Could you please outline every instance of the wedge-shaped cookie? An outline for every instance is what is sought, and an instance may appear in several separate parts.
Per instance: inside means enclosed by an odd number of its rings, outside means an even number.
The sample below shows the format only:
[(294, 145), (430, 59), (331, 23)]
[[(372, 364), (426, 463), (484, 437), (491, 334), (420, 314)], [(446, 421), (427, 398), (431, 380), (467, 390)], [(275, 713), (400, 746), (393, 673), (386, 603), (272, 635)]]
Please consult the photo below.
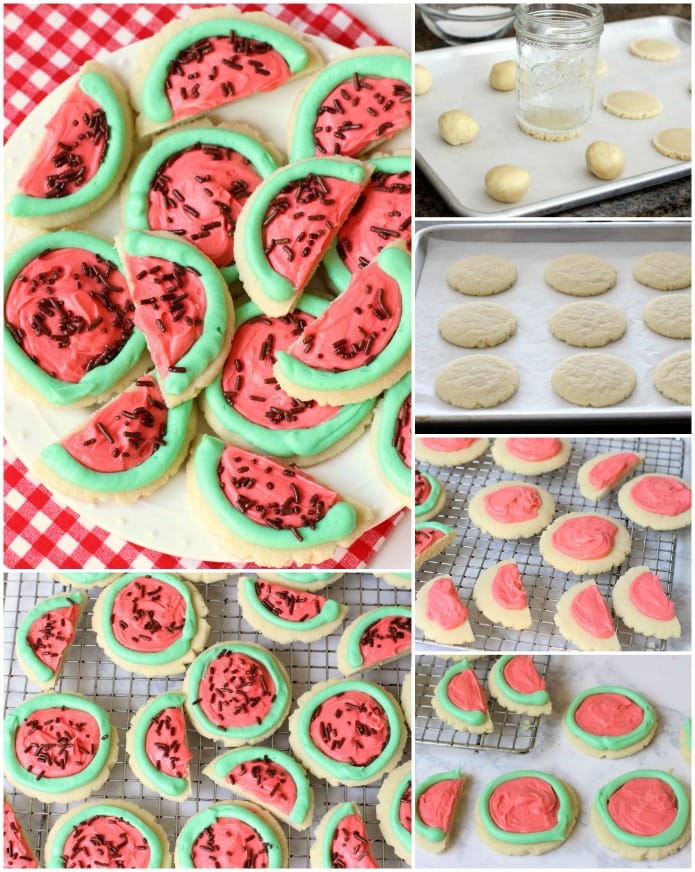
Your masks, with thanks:
[(462, 798), (465, 776), (458, 770), (435, 773), (416, 785), (414, 807), (413, 811), (414, 815), (415, 835), (418, 846), (433, 853), (441, 853), (447, 849), (452, 835), (456, 813)]
[(21, 825), (10, 803), (4, 797), (3, 810), (4, 856), (3, 868), (7, 869), (16, 868), (39, 868), (38, 862)]
[(363, 819), (354, 802), (345, 802), (337, 807), (329, 809), (318, 824), (310, 854), (311, 868), (323, 869), (346, 868), (378, 868), (378, 864), (373, 855), (371, 842)]
[(632, 452), (607, 452), (599, 455), (585, 462), (580, 468), (577, 474), (577, 479), (580, 491), (585, 498), (597, 502), (613, 489), (617, 487), (640, 466), (644, 459), (643, 455)]
[(532, 619), (528, 604), (528, 598), (518, 566), (512, 559), (503, 561), (485, 569), (476, 581), (473, 591), (473, 598), (480, 611), (493, 623), (498, 623), (505, 627), (521, 630), (528, 629), (532, 624)]
[(402, 606), (383, 606), (365, 612), (345, 629), (337, 648), (337, 662), (339, 671), (348, 676), (374, 668), (409, 654), (411, 648), (412, 632), (411, 608)]
[(415, 545), (415, 568), (419, 568), (430, 559), (440, 553), (454, 540), (456, 533), (455, 529), (443, 524), (433, 521), (415, 523), (414, 539)]
[(496, 659), (488, 675), (488, 688), (491, 696), (505, 708), (512, 712), (534, 716), (551, 713), (552, 705), (546, 686), (545, 680), (539, 675), (531, 655), (504, 655)]
[(651, 572), (647, 566), (641, 565), (630, 569), (617, 580), (612, 591), (612, 602), (615, 613), (627, 626), (647, 636), (653, 636), (660, 639), (677, 638), (681, 635), (680, 623), (675, 613), (675, 606), (666, 594), (657, 575)]
[(474, 733), (489, 733), (493, 731), (493, 726), (488, 709), (488, 703), (483, 689), (469, 661), (465, 658), (448, 668), (438, 683), (432, 701), (433, 709), (439, 718), (454, 729)]
[(426, 638), (447, 645), (463, 645), (475, 643), (475, 636), (470, 626), (468, 609), (461, 599), (452, 579), (448, 576), (439, 576), (429, 581), (419, 589), (416, 596), (414, 613), (416, 626), (423, 631)]
[(563, 636), (581, 650), (596, 651), (620, 651), (620, 645), (611, 613), (594, 580), (589, 579), (571, 587), (563, 593), (558, 602), (555, 617), (555, 623)]

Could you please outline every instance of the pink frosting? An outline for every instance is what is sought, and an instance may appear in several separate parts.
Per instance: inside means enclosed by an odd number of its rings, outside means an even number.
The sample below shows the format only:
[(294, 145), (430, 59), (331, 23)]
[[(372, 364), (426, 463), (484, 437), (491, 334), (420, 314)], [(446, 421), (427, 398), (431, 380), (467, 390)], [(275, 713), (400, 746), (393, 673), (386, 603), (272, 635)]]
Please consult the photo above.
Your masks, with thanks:
[(43, 613), (37, 620), (32, 623), (27, 634), (27, 641), (37, 658), (51, 669), (56, 670), (66, 649), (71, 645), (75, 635), (75, 627), (80, 615), (80, 607), (77, 603), (66, 607), (54, 609)]
[(562, 447), (562, 443), (560, 439), (556, 438), (508, 438), (505, 443), (508, 453), (518, 458), (531, 462), (539, 462), (553, 458), (559, 453)]
[(527, 597), (518, 568), (515, 564), (507, 564), (500, 567), (493, 578), (491, 589), (493, 597), (498, 604), (507, 609), (518, 610), (527, 608)]
[(574, 719), (578, 726), (584, 731), (591, 734), (601, 736), (623, 736), (638, 728), (644, 720), (644, 713), (642, 708), (623, 694), (608, 692), (600, 692), (586, 697), (576, 709)]
[(18, 726), (15, 738), (15, 748), (17, 759), (21, 766), (35, 776), (40, 774), (46, 778), (60, 778), (77, 774), (87, 767), (92, 761), (100, 743), (100, 731), (96, 719), (88, 712), (76, 709), (57, 707), (36, 710)]
[(269, 805), (283, 814), (289, 815), (295, 804), (297, 796), (297, 787), (293, 778), (284, 767), (274, 762), (268, 756), (260, 756), (255, 759), (240, 763), (229, 772), (227, 779), (231, 785), (242, 789), (253, 798), (265, 805)]
[(269, 671), (261, 662), (242, 653), (223, 650), (207, 667), (198, 689), (201, 710), (215, 725), (225, 727), (244, 727), (261, 723), (270, 710), (275, 696), (275, 685)]
[(365, 664), (379, 663), (386, 659), (394, 658), (410, 650), (412, 634), (411, 621), (410, 617), (400, 616), (386, 616), (371, 624), (363, 634), (360, 640), (360, 650)]
[(675, 616), (675, 608), (673, 603), (669, 600), (661, 586), (658, 576), (649, 572), (643, 572), (631, 581), (628, 592), (630, 600), (637, 610), (648, 617), (662, 621), (672, 620)]
[(399, 806), (399, 820), (402, 826), (410, 833), (412, 832), (412, 784), (409, 783), (408, 787), (402, 794)]
[(358, 814), (354, 813), (343, 818), (334, 833), (331, 845), (331, 868), (380, 868), (373, 856), (370, 841), (362, 818)]
[(13, 809), (8, 802), (4, 799), (4, 824), (3, 828), (4, 838), (4, 868), (38, 868), (38, 864), (20, 826)]
[(267, 610), (284, 620), (300, 623), (318, 616), (327, 601), (326, 597), (305, 591), (300, 591), (284, 585), (258, 579), (255, 584), (255, 591), (260, 601)]
[(468, 609), (460, 599), (451, 577), (442, 576), (434, 580), (427, 595), (426, 614), (428, 619), (433, 621), (446, 630), (451, 630), (464, 624), (468, 617)]
[(674, 823), (678, 810), (678, 801), (672, 788), (661, 779), (656, 778), (636, 777), (628, 781), (616, 790), (608, 800), (608, 811), (610, 816), (621, 829), (632, 834), (645, 837), (658, 836)]
[(436, 528), (427, 527), (415, 530), (415, 552), (417, 557), (429, 548), (436, 542), (445, 536), (444, 532)]
[(611, 520), (593, 515), (585, 515), (564, 520), (552, 533), (551, 540), (552, 546), (562, 553), (583, 560), (593, 560), (600, 559), (608, 555), (613, 548), (618, 529)]
[(639, 463), (638, 455), (628, 452), (611, 455), (601, 460), (590, 468), (588, 475), (588, 480), (593, 487), (600, 490), (611, 488), (627, 473)]
[(577, 593), (571, 600), (569, 611), (572, 618), (580, 627), (592, 636), (603, 639), (610, 637), (616, 632), (611, 614), (596, 585), (590, 585)]
[(472, 669), (468, 668), (455, 675), (447, 686), (447, 695), (450, 701), (458, 708), (467, 711), (478, 711), (486, 713), (488, 709), (486, 697), (480, 684)]
[(527, 485), (510, 485), (493, 491), (485, 495), (483, 499), (486, 513), (495, 520), (507, 524), (521, 523), (537, 517), (542, 501), (538, 492), (534, 487)]
[(672, 517), (686, 512), (691, 506), (691, 491), (689, 487), (679, 480), (669, 476), (649, 475), (641, 478), (630, 490), (630, 496), (637, 505), (649, 512)]
[(388, 719), (384, 710), (378, 702), (368, 693), (356, 690), (349, 690), (330, 697), (319, 705), (310, 724), (309, 735), (314, 745), (327, 756), (334, 760), (350, 763), (357, 766), (367, 766), (381, 754), (389, 741), (390, 731)]
[(263, 868), (268, 867), (268, 854), (266, 845), (258, 831), (239, 819), (230, 817), (221, 817), (203, 830), (193, 843), (192, 856), (194, 867), (203, 869), (218, 868), (232, 869)]
[(546, 683), (537, 672), (532, 656), (513, 656), (505, 665), (503, 669), (503, 676), (508, 685), (514, 690), (523, 694), (531, 694), (546, 689)]
[(398, 452), (403, 462), (408, 468), (412, 468), (412, 440), (411, 425), (412, 399), (410, 393), (402, 403), (396, 422), (392, 443)]
[(178, 778), (185, 778), (188, 774), (188, 763), (194, 757), (188, 747), (186, 735), (186, 725), (182, 709), (177, 707), (163, 709), (152, 721), (146, 733), (145, 742), (145, 750), (148, 758), (153, 765), (167, 775)]
[(461, 794), (463, 783), (461, 778), (454, 778), (438, 781), (421, 792), (417, 801), (417, 812), (420, 818), (426, 826), (440, 829), (445, 832), (449, 831), (459, 798)]
[(121, 645), (130, 650), (150, 653), (164, 651), (182, 636), (186, 612), (186, 603), (182, 595), (173, 587), (155, 578), (143, 576), (133, 580), (119, 591), (113, 603), (111, 626), (116, 639)]
[(488, 806), (490, 814), (495, 824), (502, 830), (509, 833), (533, 833), (546, 831), (554, 828), (558, 823), (559, 800), (551, 785), (543, 779), (532, 776), (522, 776), (498, 785), (491, 794)]
[(415, 479), (415, 505), (419, 506), (425, 503), (429, 497), (432, 489), (429, 480), (419, 472), (416, 472)]
[(150, 849), (146, 840), (136, 827), (119, 817), (110, 815), (97, 815), (74, 826), (65, 843), (62, 853), (65, 858), (65, 868), (148, 868), (150, 859)]
[(421, 437), (420, 441), (423, 446), (433, 451), (445, 453), (451, 453), (464, 450), (480, 440), (476, 438), (458, 437), (460, 438), (433, 438)]

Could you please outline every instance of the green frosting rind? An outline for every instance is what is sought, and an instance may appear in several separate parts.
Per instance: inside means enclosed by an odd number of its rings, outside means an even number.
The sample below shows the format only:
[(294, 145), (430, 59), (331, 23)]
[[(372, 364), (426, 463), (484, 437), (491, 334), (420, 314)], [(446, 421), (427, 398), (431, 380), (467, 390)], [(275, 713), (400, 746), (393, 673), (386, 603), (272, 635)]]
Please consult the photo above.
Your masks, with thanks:
[[(7, 364), (44, 397), (48, 402), (59, 406), (73, 404), (87, 397), (98, 396), (104, 393), (126, 375), (137, 363), (146, 347), (144, 336), (135, 328), (116, 358), (106, 364), (95, 367), (76, 383), (65, 382), (51, 376), (33, 362), (16, 342), (5, 323), (4, 330), (4, 351)], [(84, 249), (114, 263), (122, 273), (122, 267), (116, 250), (102, 239), (80, 231), (61, 230), (57, 232), (44, 234), (30, 240), (10, 255), (6, 263), (4, 277), (4, 294), (6, 299), (13, 281), (27, 263), (48, 249), (53, 250), (72, 247)]]
[(412, 619), (412, 612), (410, 607), (392, 606), (384, 606), (369, 611), (358, 618), (348, 629), (349, 636), (346, 651), (346, 660), (349, 666), (356, 669), (362, 666), (364, 662), (360, 646), (363, 635), (371, 626), (382, 618), (400, 616)]
[[(290, 689), (277, 661), (273, 654), (266, 649), (245, 644), (241, 642), (232, 641), (219, 643), (204, 650), (188, 668), (189, 692), (189, 712), (192, 718), (204, 727), (205, 732), (215, 735), (221, 739), (230, 737), (246, 740), (251, 740), (273, 728), (283, 717), (290, 698)], [(209, 719), (198, 702), (200, 684), (208, 666), (224, 650), (242, 654), (261, 663), (269, 672), (275, 686), (275, 699), (262, 723), (243, 727), (230, 727), (223, 729)]]
[[(114, 656), (135, 666), (140, 671), (143, 667), (164, 665), (179, 660), (188, 653), (198, 628), (198, 616), (191, 597), (191, 593), (185, 582), (175, 576), (158, 572), (144, 574), (135, 572), (123, 575), (108, 586), (100, 596), (103, 600), (101, 632), (105, 638), (107, 650)], [(182, 597), (186, 606), (186, 611), (182, 633), (170, 646), (160, 651), (150, 652), (130, 649), (122, 645), (114, 635), (111, 618), (116, 597), (129, 583), (141, 577), (149, 577), (176, 590)]]
[[(603, 824), (614, 838), (621, 842), (638, 847), (661, 847), (670, 845), (679, 839), (687, 826), (690, 816), (690, 802), (686, 791), (680, 781), (668, 773), (657, 770), (635, 770), (617, 777), (598, 790), (594, 802), (594, 806)], [(611, 817), (608, 810), (608, 801), (613, 794), (627, 782), (635, 778), (654, 778), (665, 782), (675, 793), (677, 804), (677, 812), (673, 824), (656, 836), (641, 836), (630, 833), (620, 828)]]
[[(155, 142), (144, 155), (136, 167), (130, 180), (128, 194), (124, 208), (125, 223), (129, 228), (143, 230), (151, 229), (148, 221), (149, 195), (155, 175), (161, 166), (166, 160), (197, 143), (212, 144), (233, 150), (248, 159), (261, 178), (266, 178), (278, 168), (274, 159), (261, 142), (252, 137), (237, 131), (216, 127), (195, 127), (181, 130), (176, 130)], [(219, 269), (226, 281), (230, 284), (238, 279), (238, 267), (233, 264)]]
[(317, 389), (334, 391), (349, 390), (375, 381), (388, 374), (409, 350), (411, 343), (411, 260), (409, 254), (399, 247), (391, 246), (382, 250), (377, 257), (376, 261), (381, 269), (398, 283), (401, 291), (402, 307), (401, 318), (395, 331), (385, 348), (367, 365), (363, 365), (350, 370), (335, 372), (319, 369), (304, 363), (287, 352), (278, 352), (276, 356), (280, 372), (294, 384)]
[(215, 758), (212, 764), (215, 776), (224, 780), (235, 767), (243, 763), (258, 759), (268, 758), (274, 763), (285, 769), (295, 783), (297, 794), (294, 804), (287, 818), (298, 826), (306, 819), (311, 803), (311, 788), (306, 774), (301, 766), (286, 752), (274, 748), (254, 746), (250, 747), (233, 749)]
[(290, 630), (300, 635), (304, 632), (307, 632), (336, 620), (340, 614), (340, 604), (334, 600), (327, 599), (319, 613), (313, 617), (303, 621), (292, 621), (284, 619), (270, 611), (265, 607), (258, 597), (255, 588), (256, 578), (245, 577), (239, 579), (238, 584), (243, 587), (252, 609), (264, 620), (280, 628)]
[[(112, 730), (106, 712), (92, 700), (70, 693), (50, 692), (25, 700), (11, 713), (6, 715), (4, 731), (4, 758), (6, 771), (11, 775), (13, 783), (21, 789), (40, 790), (45, 793), (62, 794), (84, 787), (97, 777), (105, 766), (111, 752), (112, 738)], [(38, 778), (21, 766), (16, 755), (15, 742), (16, 733), (21, 724), (34, 712), (49, 708), (62, 706), (84, 711), (92, 716), (97, 722), (101, 739), (92, 760), (84, 769), (73, 775), (51, 778)]]
[(453, 528), (438, 522), (432, 521), (423, 521), (415, 524), (415, 531), (422, 529), (434, 529), (442, 532), (446, 536), (453, 532)]
[(322, 868), (329, 869), (335, 868), (333, 864), (332, 856), (332, 847), (335, 837), (336, 831), (343, 820), (351, 815), (355, 812), (355, 807), (353, 802), (349, 801), (343, 803), (333, 810), (330, 815), (326, 820), (321, 851)]
[(342, 82), (352, 79), (353, 74), (357, 73), (362, 76), (373, 75), (378, 77), (400, 79), (410, 86), (411, 80), (411, 61), (409, 57), (398, 54), (379, 53), (371, 55), (351, 55), (328, 66), (315, 77), (302, 96), (301, 101), (296, 112), (289, 160), (293, 161), (314, 155), (315, 149), (313, 129), (315, 125), (318, 111), (326, 97)]
[(277, 575), (289, 581), (296, 583), (312, 583), (318, 581), (328, 581), (342, 574), (331, 571), (321, 571), (311, 572), (295, 571), (293, 572), (278, 572)]
[(150, 852), (149, 860), (147, 868), (161, 868), (162, 860), (162, 845), (160, 837), (137, 813), (118, 805), (113, 805), (106, 800), (97, 804), (91, 804), (73, 809), (68, 819), (64, 820), (60, 827), (53, 831), (52, 853), (46, 860), (46, 866), (50, 868), (64, 868), (63, 855), (65, 843), (76, 826), (96, 816), (112, 816), (123, 820), (136, 828), (146, 841)]
[[(402, 722), (395, 703), (380, 686), (357, 680), (346, 679), (338, 681), (313, 693), (310, 699), (303, 705), (298, 714), (298, 732), (304, 754), (316, 764), (342, 781), (370, 778), (377, 775), (388, 763), (395, 753), (403, 734)], [(372, 697), (384, 709), (389, 725), (389, 738), (382, 752), (370, 763), (363, 766), (357, 766), (330, 758), (314, 745), (309, 733), (309, 729), (313, 713), (326, 700), (345, 691), (363, 692)]]
[(382, 404), (377, 437), (376, 453), (381, 468), (390, 482), (409, 503), (412, 498), (413, 481), (411, 468), (407, 466), (394, 444), (395, 429), (399, 413), (404, 402), (411, 392), (411, 375), (409, 371), (402, 379), (385, 392)]
[(460, 719), (472, 726), (479, 726), (486, 722), (488, 716), (487, 712), (474, 711), (464, 710), (453, 704), (448, 695), (448, 688), (450, 683), (455, 676), (468, 670), (473, 671), (471, 666), (468, 660), (464, 659), (458, 663), (454, 664), (447, 669), (442, 678), (437, 685), (436, 690), (436, 696), (443, 709), (455, 718)]
[(107, 80), (101, 75), (95, 72), (89, 72), (80, 77), (77, 85), (84, 94), (94, 99), (105, 112), (109, 131), (108, 144), (102, 161), (93, 177), (78, 190), (63, 197), (50, 198), (33, 196), (19, 192), (14, 194), (7, 205), (7, 213), (13, 217), (34, 217), (45, 216), (80, 208), (87, 205), (100, 196), (112, 183), (121, 165), (126, 132), (126, 124), (122, 106)]
[[(221, 371), (213, 382), (204, 390), (205, 399), (214, 417), (225, 429), (237, 433), (246, 442), (262, 452), (279, 457), (303, 456), (308, 457), (321, 453), (349, 434), (373, 410), (376, 398), (342, 406), (334, 416), (314, 426), (279, 429), (251, 422), (231, 406), (223, 396)], [(316, 317), (329, 305), (328, 301), (305, 293), (298, 302), (296, 308)], [(250, 301), (241, 305), (236, 311), (235, 323), (237, 328), (252, 318), (263, 314), (261, 309), (254, 303)]]
[[(151, 64), (144, 83), (141, 96), (143, 114), (153, 122), (170, 122), (174, 116), (171, 106), (166, 96), (165, 84), (170, 64), (182, 50), (203, 38), (225, 36), (232, 30), (241, 36), (268, 43), (283, 56), (292, 74), (299, 72), (307, 66), (308, 54), (305, 48), (296, 40), (282, 32), (244, 18), (226, 18), (222, 17), (196, 23), (175, 34), (163, 45), (159, 47), (157, 56)], [(219, 105), (227, 104), (230, 100), (222, 100)]]
[[(565, 715), (565, 724), (571, 733), (581, 741), (595, 749), (616, 751), (629, 747), (642, 741), (655, 726), (655, 715), (653, 707), (645, 698), (633, 691), (622, 687), (609, 685), (591, 688), (582, 692), (572, 701)], [(640, 725), (628, 733), (618, 736), (602, 736), (586, 732), (580, 728), (575, 719), (576, 710), (587, 697), (602, 693), (614, 693), (624, 695), (642, 709), (644, 716)]]
[(429, 826), (421, 818), (418, 811), (418, 805), (421, 795), (434, 785), (446, 780), (461, 779), (461, 773), (460, 769), (440, 773), (436, 773), (430, 776), (416, 786), (413, 814), (414, 824), (416, 834), (421, 837), (430, 842), (437, 843), (442, 841), (446, 838), (447, 834), (442, 828)]
[(520, 692), (511, 687), (504, 675), (504, 667), (515, 655), (503, 655), (495, 661), (492, 668), (495, 679), (499, 687), (502, 691), (509, 699), (518, 704), (536, 706), (542, 706), (549, 702), (550, 698), (547, 690), (540, 690), (529, 694)]
[(396, 787), (389, 811), (389, 822), (394, 834), (406, 851), (410, 853), (412, 849), (412, 835), (403, 825), (400, 820), (400, 806), (404, 794), (411, 783), (411, 774), (408, 770), (404, 775), (400, 783)]
[[(571, 798), (563, 783), (552, 776), (535, 770), (523, 770), (503, 774), (492, 781), (484, 788), (479, 801), (479, 809), (480, 817), (484, 827), (494, 839), (512, 844), (524, 845), (564, 840), (573, 817)], [(559, 804), (556, 826), (548, 830), (528, 833), (513, 833), (503, 830), (497, 826), (490, 815), (489, 802), (493, 792), (500, 784), (523, 777), (540, 778), (549, 784), (558, 798)]]
[(137, 230), (128, 230), (122, 238), (123, 249), (131, 257), (157, 257), (198, 271), (198, 280), (204, 289), (206, 302), (202, 332), (187, 352), (175, 362), (176, 367), (185, 367), (185, 373), (169, 372), (161, 381), (163, 390), (169, 395), (176, 396), (184, 393), (196, 379), (203, 375), (213, 362), (221, 354), (229, 320), (227, 304), (229, 291), (219, 271), (206, 256), (192, 245), (173, 236), (167, 238)]
[(166, 796), (177, 796), (185, 792), (187, 788), (187, 780), (163, 772), (154, 765), (146, 753), (146, 739), (147, 733), (154, 719), (163, 711), (168, 708), (182, 708), (186, 696), (180, 692), (173, 691), (165, 693), (150, 700), (142, 710), (134, 734), (134, 755), (143, 777), (160, 793)]
[(251, 809), (233, 802), (221, 802), (203, 809), (188, 820), (182, 829), (178, 837), (175, 850), (177, 868), (194, 868), (192, 853), (195, 842), (202, 832), (221, 818), (235, 818), (248, 825), (257, 832), (265, 844), (268, 856), (268, 868), (282, 868), (282, 851), (274, 832), (262, 818)]
[(40, 601), (29, 612), (22, 621), (17, 629), (16, 646), (23, 660), (34, 674), (39, 682), (43, 683), (51, 680), (55, 674), (55, 670), (38, 658), (28, 641), (28, 634), (33, 624), (46, 613), (55, 609), (68, 608), (75, 604), (82, 604), (87, 598), (84, 593), (77, 591), (70, 594), (59, 594)]
[(442, 490), (442, 486), (438, 480), (428, 472), (423, 472), (418, 470), (419, 474), (423, 476), (430, 484), (431, 489), (429, 497), (424, 503), (415, 506), (415, 515), (416, 519), (424, 514), (433, 510), (436, 505)]
[(68, 580), (74, 585), (88, 588), (95, 584), (108, 578), (114, 573), (110, 572), (89, 572), (77, 571), (73, 572), (67, 571), (61, 571), (60, 575)]
[(299, 527), (303, 542), (299, 542), (290, 530), (278, 530), (258, 524), (238, 510), (228, 501), (220, 485), (217, 471), (225, 444), (213, 437), (204, 434), (195, 451), (193, 461), (197, 482), (204, 498), (219, 520), (227, 526), (235, 536), (269, 549), (292, 550), (338, 541), (348, 536), (355, 528), (357, 517), (354, 507), (346, 502), (340, 501), (333, 505), (313, 529), (306, 527)]

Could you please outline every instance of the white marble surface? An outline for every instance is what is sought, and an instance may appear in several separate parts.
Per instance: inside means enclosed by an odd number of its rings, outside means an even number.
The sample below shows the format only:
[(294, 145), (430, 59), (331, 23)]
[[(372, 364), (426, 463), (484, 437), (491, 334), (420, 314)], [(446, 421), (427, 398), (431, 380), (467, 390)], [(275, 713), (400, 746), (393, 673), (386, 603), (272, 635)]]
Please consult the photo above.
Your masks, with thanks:
[[(541, 720), (535, 748), (527, 754), (515, 755), (493, 751), (477, 751), (416, 743), (416, 779), (421, 780), (431, 774), (460, 767), (467, 777), (463, 798), (455, 823), (455, 834), (447, 851), (437, 856), (416, 848), (415, 866), (419, 868), (518, 868), (535, 869), (542, 865), (555, 868), (691, 868), (691, 846), (657, 863), (644, 863), (626, 860), (611, 852), (595, 839), (589, 820), (589, 812), (595, 793), (601, 786), (619, 775), (636, 769), (651, 768), (667, 770), (690, 787), (690, 769), (679, 752), (679, 732), (691, 709), (691, 668), (689, 655), (667, 654), (629, 654), (616, 656), (584, 654), (553, 654), (548, 676), (548, 688), (553, 704), (553, 713)], [(579, 818), (574, 832), (563, 846), (539, 858), (527, 857), (516, 858), (496, 853), (482, 843), (476, 834), (473, 814), (475, 805), (484, 786), (500, 774), (521, 769), (537, 769), (556, 775), (569, 783), (578, 794), (580, 802)], [(617, 760), (595, 759), (583, 754), (568, 743), (563, 734), (561, 716), (575, 695), (584, 689), (610, 683), (625, 686), (643, 694), (656, 708), (659, 728), (651, 744), (634, 756)]]

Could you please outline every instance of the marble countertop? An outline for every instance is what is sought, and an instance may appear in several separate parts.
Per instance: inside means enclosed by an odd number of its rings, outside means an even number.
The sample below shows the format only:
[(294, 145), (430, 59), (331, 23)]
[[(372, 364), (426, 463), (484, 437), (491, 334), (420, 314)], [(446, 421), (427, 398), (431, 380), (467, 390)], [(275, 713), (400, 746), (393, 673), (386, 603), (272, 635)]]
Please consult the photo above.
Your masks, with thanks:
[[(581, 654), (557, 654), (552, 656), (547, 682), (553, 705), (553, 713), (541, 719), (535, 747), (528, 753), (516, 755), (497, 751), (480, 751), (416, 743), (416, 781), (435, 773), (460, 768), (466, 776), (463, 798), (455, 822), (455, 834), (447, 851), (437, 856), (416, 848), (414, 865), (419, 868), (520, 868), (535, 869), (542, 865), (558, 868), (643, 868), (657, 864), (626, 860), (604, 847), (595, 837), (589, 821), (590, 807), (596, 792), (601, 786), (619, 775), (637, 769), (652, 768), (665, 770), (681, 780), (690, 790), (690, 768), (679, 751), (679, 733), (691, 710), (691, 668), (689, 656), (664, 654), (658, 656), (643, 654), (620, 656)], [(473, 811), (481, 791), (489, 781), (501, 774), (520, 769), (538, 769), (557, 776), (571, 785), (579, 796), (580, 810), (576, 828), (565, 844), (543, 857), (512, 857), (496, 853), (482, 843), (475, 831)], [(583, 754), (568, 743), (563, 733), (561, 716), (575, 695), (587, 688), (608, 683), (628, 687), (644, 695), (656, 708), (658, 719), (657, 732), (650, 745), (635, 755), (617, 760), (597, 759)], [(689, 844), (685, 849), (657, 863), (660, 868), (690, 868), (692, 848)]]

